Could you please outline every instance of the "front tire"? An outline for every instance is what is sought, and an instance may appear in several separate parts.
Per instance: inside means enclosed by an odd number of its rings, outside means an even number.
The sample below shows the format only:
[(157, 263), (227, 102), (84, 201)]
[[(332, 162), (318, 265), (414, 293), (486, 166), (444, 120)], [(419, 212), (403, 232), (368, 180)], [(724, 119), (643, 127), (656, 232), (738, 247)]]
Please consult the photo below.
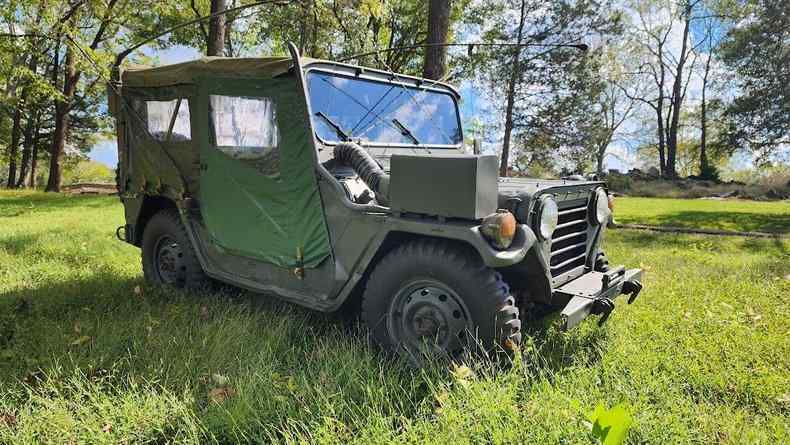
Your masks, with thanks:
[(171, 208), (157, 213), (147, 222), (144, 230), (142, 242), (142, 263), (144, 276), (147, 282), (154, 284), (170, 286), (178, 288), (201, 289), (208, 285), (208, 279), (204, 273), (189, 238), (177, 212)]
[(521, 341), (521, 325), (518, 309), (508, 287), (499, 273), (485, 265), (477, 254), (461, 246), (439, 241), (418, 241), (405, 244), (386, 255), (375, 268), (367, 284), (362, 303), (363, 319), (368, 326), (374, 341), (386, 349), (397, 353), (414, 362), (420, 363), (424, 357), (451, 358), (461, 358), (465, 352), (480, 345), (486, 352), (498, 347), (512, 348)]

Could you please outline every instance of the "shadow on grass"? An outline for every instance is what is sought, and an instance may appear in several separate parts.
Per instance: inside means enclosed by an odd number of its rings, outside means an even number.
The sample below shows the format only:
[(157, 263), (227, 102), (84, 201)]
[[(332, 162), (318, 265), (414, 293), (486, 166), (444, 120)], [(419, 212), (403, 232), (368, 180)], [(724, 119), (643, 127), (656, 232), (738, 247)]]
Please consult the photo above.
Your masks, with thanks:
[(733, 243), (738, 250), (742, 250), (752, 253), (759, 253), (774, 256), (782, 256), (787, 254), (788, 240), (777, 238), (766, 238), (744, 237), (739, 236), (725, 237), (715, 235), (689, 234), (675, 234), (663, 232), (655, 232), (643, 230), (616, 229), (616, 234), (620, 241), (628, 244), (634, 249), (643, 248), (650, 249), (671, 248), (683, 250), (691, 248), (701, 248), (715, 252), (722, 243)]
[(724, 230), (749, 231), (784, 234), (790, 233), (790, 214), (774, 214), (742, 212), (708, 211), (680, 211), (673, 213), (663, 214), (655, 217), (653, 224), (664, 226), (677, 226), (681, 227)]
[(578, 364), (590, 366), (600, 361), (603, 356), (609, 335), (608, 330), (604, 327), (597, 327), (597, 317), (591, 317), (581, 325), (566, 332), (559, 330), (560, 318), (558, 313), (552, 313), (540, 319), (528, 321), (524, 329), (525, 338), (524, 351), (524, 358), (529, 368), (539, 374), (551, 379), (553, 375), (560, 373), (565, 369)]

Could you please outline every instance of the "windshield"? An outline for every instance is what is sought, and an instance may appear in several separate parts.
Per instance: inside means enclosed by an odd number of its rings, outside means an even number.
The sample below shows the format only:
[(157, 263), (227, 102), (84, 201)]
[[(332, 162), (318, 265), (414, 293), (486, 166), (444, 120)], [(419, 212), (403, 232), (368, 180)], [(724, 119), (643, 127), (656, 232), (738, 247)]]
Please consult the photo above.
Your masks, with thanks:
[(350, 139), (376, 144), (415, 145), (457, 145), (463, 141), (455, 101), (449, 93), (363, 79), (347, 77), (329, 73), (312, 71), (308, 73), (307, 78), (313, 125), (319, 138), (326, 142), (335, 142)]

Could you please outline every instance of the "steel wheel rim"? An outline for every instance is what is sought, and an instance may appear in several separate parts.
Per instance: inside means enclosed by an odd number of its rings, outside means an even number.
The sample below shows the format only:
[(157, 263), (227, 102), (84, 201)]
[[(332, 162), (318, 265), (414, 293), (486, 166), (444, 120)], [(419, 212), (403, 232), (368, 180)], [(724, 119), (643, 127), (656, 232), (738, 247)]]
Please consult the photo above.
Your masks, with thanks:
[(160, 237), (155, 246), (154, 265), (157, 274), (161, 282), (165, 284), (178, 284), (184, 281), (186, 269), (183, 259), (183, 252), (180, 246), (174, 239), (167, 235)]
[(463, 352), (468, 334), (472, 329), (472, 324), (468, 309), (457, 293), (444, 283), (431, 279), (422, 279), (404, 285), (395, 295), (390, 305), (388, 317), (389, 334), (393, 343), (403, 350), (413, 359), (436, 357), (458, 356)]

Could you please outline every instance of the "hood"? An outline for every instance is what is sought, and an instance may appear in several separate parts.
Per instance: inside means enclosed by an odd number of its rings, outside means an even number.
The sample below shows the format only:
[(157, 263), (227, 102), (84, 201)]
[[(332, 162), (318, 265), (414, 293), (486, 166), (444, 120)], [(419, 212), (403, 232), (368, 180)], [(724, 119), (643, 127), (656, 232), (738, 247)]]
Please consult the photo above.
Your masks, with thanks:
[(552, 194), (562, 208), (562, 202), (572, 200), (585, 199), (596, 188), (605, 184), (599, 181), (557, 179), (519, 178), (499, 178), (498, 187), (498, 207), (511, 211), (520, 223), (526, 224), (532, 204), (537, 197), (544, 194)]

